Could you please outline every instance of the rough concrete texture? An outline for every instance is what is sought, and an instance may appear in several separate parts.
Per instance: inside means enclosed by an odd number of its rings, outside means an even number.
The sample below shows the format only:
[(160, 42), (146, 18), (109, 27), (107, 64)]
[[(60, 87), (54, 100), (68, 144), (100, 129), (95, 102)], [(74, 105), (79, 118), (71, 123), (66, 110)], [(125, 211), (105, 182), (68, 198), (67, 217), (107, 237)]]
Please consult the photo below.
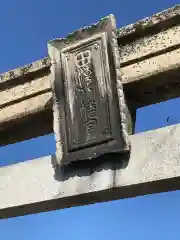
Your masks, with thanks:
[[(139, 78), (139, 65), (143, 65), (141, 72), (143, 77), (143, 72), (148, 70), (144, 63), (143, 58), (149, 56), (149, 62), (158, 62), (158, 60), (156, 61), (151, 57), (153, 54), (158, 55), (158, 53), (172, 47), (179, 47), (180, 42), (179, 37), (180, 26), (176, 26), (161, 32), (150, 36), (146, 36), (124, 45), (119, 47), (120, 58), (124, 77), (123, 80), (125, 82), (132, 81)], [(10, 88), (5, 88), (1, 91), (0, 106), (16, 101), (26, 98), (30, 98), (30, 96), (39, 93), (43, 91), (50, 91), (50, 82), (49, 75), (44, 75), (46, 76), (39, 77), (23, 83), (24, 84), (19, 84), (14, 86)], [(27, 74), (33, 71), (38, 71), (43, 66), (45, 66), (43, 60), (38, 62), (32, 63), (31, 68), (25, 73)], [(16, 72), (20, 73), (20, 69), (16, 69), (14, 74), (17, 78), (19, 76)], [(124, 68), (124, 64), (130, 67)], [(132, 61), (138, 62), (138, 63), (133, 64)], [(5, 73), (6, 76), (11, 74)], [(49, 64), (48, 60), (45, 64)], [(149, 72), (153, 73), (153, 69)], [(3, 80), (5, 82), (5, 76)], [(164, 58), (164, 55), (161, 57)], [(163, 66), (163, 63), (160, 64)]]
[(150, 17), (145, 18), (135, 23), (123, 27), (118, 30), (118, 34), (119, 38), (127, 37), (127, 36), (138, 33), (139, 34), (145, 31), (149, 30), (149, 28), (155, 28), (158, 24), (158, 28), (163, 29), (167, 27), (168, 23), (168, 22), (172, 24), (175, 22), (177, 22), (177, 16), (180, 16), (180, 5), (175, 5), (174, 7), (167, 9), (161, 12), (155, 14)]
[[(61, 165), (66, 165), (74, 161), (96, 158), (102, 155), (114, 152), (122, 152), (129, 151), (128, 132), (128, 127), (131, 123), (122, 85), (120, 67), (117, 37), (115, 32), (116, 28), (116, 23), (114, 15), (110, 15), (91, 26), (79, 29), (65, 39), (56, 39), (48, 42), (48, 50), (52, 65), (51, 72), (53, 99), (54, 129), (56, 144), (56, 154), (57, 162)], [(60, 76), (64, 76), (64, 80), (60, 79)]]
[[(140, 80), (142, 81), (151, 76), (156, 75), (160, 73), (167, 72), (171, 70), (174, 70), (180, 67), (180, 58), (179, 60), (180, 49), (175, 49), (177, 50), (172, 51), (150, 58), (144, 60), (121, 68), (122, 74), (122, 79), (124, 84), (128, 84), (128, 83)], [(168, 80), (172, 82), (172, 79)]]
[[(0, 108), (0, 125), (2, 125), (8, 122), (12, 121), (12, 125), (13, 124), (13, 120), (18, 120), (18, 118), (23, 118), (34, 114), (38, 112), (43, 111), (48, 105), (49, 107), (49, 102), (51, 101), (52, 97), (52, 93), (50, 92), (45, 92), (47, 93), (40, 94), (36, 96), (34, 96), (30, 98), (19, 102), (15, 104), (10, 105), (2, 108)], [(32, 127), (29, 131), (33, 131)], [(42, 123), (43, 125), (43, 120)]]
[(33, 97), (33, 96), (38, 94), (39, 95), (43, 92), (51, 91), (51, 88), (49, 79), (49, 75), (45, 75), (45, 76), (34, 79), (32, 81), (28, 81), (22, 84), (19, 84), (14, 86), (10, 88), (6, 88), (1, 91), (0, 96), (0, 107), (3, 107), (10, 104), (13, 104), (13, 102), (20, 102), (25, 100), (25, 99)]
[(50, 65), (50, 61), (49, 58), (46, 58), (42, 59), (32, 63), (19, 68), (12, 70), (9, 71), (0, 75), (0, 83), (3, 82), (14, 79), (19, 78), (23, 76), (25, 76), (31, 73), (33, 73), (41, 70), (49, 66)]
[[(45, 110), (45, 108), (50, 107), (51, 99), (52, 94), (51, 94), (49, 86), (50, 86), (50, 82), (48, 76), (43, 78), (38, 78), (30, 82), (25, 83), (21, 85), (16, 86), (8, 90), (5, 90), (0, 93), (1, 96), (0, 101), (1, 105), (0, 110), (0, 123), (2, 124), (9, 121), (15, 121), (19, 120), (23, 117), (29, 117), (36, 112)], [(144, 60), (127, 66), (122, 67), (121, 71), (122, 73), (122, 80), (124, 84), (129, 84), (135, 81), (137, 82), (137, 91), (140, 82), (145, 81), (148, 77), (157, 75), (157, 74), (177, 69), (180, 67), (179, 56), (180, 50), (178, 49), (173, 51)], [(166, 99), (162, 99), (166, 100), (172, 96), (172, 92), (178, 91), (178, 87), (174, 86), (174, 88), (168, 92)], [(151, 84), (157, 85), (157, 79), (152, 79)], [(160, 100), (161, 96), (157, 91), (153, 94), (158, 95), (158, 100)], [(145, 102), (145, 105), (149, 103), (152, 99), (152, 98)], [(174, 79), (169, 77), (169, 81), (172, 81)], [(34, 93), (39, 94), (34, 97)], [(52, 128), (52, 123), (50, 123), (50, 128)], [(176, 75), (177, 78), (180, 75)], [(162, 97), (165, 97), (164, 93)], [(141, 100), (143, 102), (143, 96)], [(143, 93), (143, 89), (141, 88), (141, 89)], [(153, 99), (155, 99), (156, 95)]]
[[(118, 34), (119, 50), (121, 58), (121, 63), (122, 81), (126, 95), (137, 107), (163, 101), (173, 97), (178, 97), (180, 92), (178, 85), (180, 75), (179, 66), (179, 36), (178, 38), (180, 22), (179, 21), (180, 9), (179, 5), (154, 15), (150, 18), (144, 19), (137, 23), (119, 29)], [(25, 118), (31, 120), (34, 113), (40, 114), (45, 111), (49, 111), (52, 107), (50, 83), (50, 62), (49, 58), (45, 58), (21, 68), (10, 71), (1, 75), (0, 80), (1, 89), (0, 96), (0, 135), (4, 134), (4, 136), (11, 135), (13, 140), (7, 143), (13, 142), (14, 134), (6, 128), (5, 124), (9, 122), (12, 127), (15, 122), (21, 125)], [(30, 124), (26, 124), (27, 126), (26, 131), (29, 138), (29, 132), (33, 130), (29, 128)], [(44, 126), (42, 123), (40, 134), (44, 135)], [(49, 123), (49, 132), (52, 128), (52, 120)], [(35, 129), (39, 129), (39, 123), (32, 128)], [(152, 97), (148, 97), (144, 92), (149, 92)], [(36, 134), (30, 134), (32, 137), (36, 137)], [(177, 83), (172, 86), (169, 85), (174, 82)], [(137, 37), (136, 33), (140, 33)], [(174, 74), (169, 75), (170, 72)]]
[(179, 48), (180, 46), (179, 31), (180, 33), (180, 25), (178, 25), (163, 31), (156, 34), (146, 36), (146, 35), (139, 38), (124, 45), (119, 45), (119, 49), (121, 65), (122, 67), (125, 65), (131, 65), (133, 61), (134, 62), (140, 61), (144, 59), (145, 58), (150, 58), (154, 55), (159, 55), (172, 48)]
[(110, 157), (107, 162), (85, 165), (80, 165), (63, 169), (54, 165), (54, 157), (49, 156), (39, 159), (29, 161), (6, 167), (0, 168), (0, 217), (3, 218), (51, 210), (58, 209), (104, 201), (135, 196), (176, 189), (180, 188), (179, 180), (180, 174), (180, 124), (147, 132), (140, 134), (134, 135), (130, 137), (132, 148), (130, 159), (127, 155), (121, 156), (117, 159)]
[[(159, 27), (159, 32), (162, 31), (168, 27), (166, 26), (173, 24), (178, 23), (177, 18), (180, 14), (180, 5), (177, 5), (173, 7), (156, 14), (148, 18), (146, 18), (135, 23), (121, 28), (118, 31), (118, 37), (120, 42), (121, 42), (121, 38), (123, 38), (128, 35), (131, 35), (137, 32), (142, 32), (142, 35), (145, 35), (144, 30), (149, 29), (149, 27), (154, 28), (157, 24), (161, 25)], [(0, 82), (2, 82), (28, 75), (30, 73), (38, 71), (50, 66), (50, 61), (48, 57), (32, 63), (16, 69), (15, 70), (11, 70), (7, 72), (0, 75)]]

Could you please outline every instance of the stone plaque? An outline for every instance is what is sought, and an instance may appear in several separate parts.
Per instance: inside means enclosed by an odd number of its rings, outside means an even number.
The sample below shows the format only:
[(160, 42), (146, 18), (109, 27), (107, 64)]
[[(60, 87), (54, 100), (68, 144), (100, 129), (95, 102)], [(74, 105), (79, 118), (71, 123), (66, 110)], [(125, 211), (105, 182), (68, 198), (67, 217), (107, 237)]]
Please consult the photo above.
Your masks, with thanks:
[(110, 15), (94, 25), (77, 31), (70, 35), (65, 39), (56, 39), (49, 42), (48, 47), (49, 53), (51, 60), (51, 79), (53, 92), (54, 130), (56, 138), (57, 158), (58, 163), (63, 164), (67, 164), (73, 161), (96, 158), (107, 153), (118, 152), (123, 152), (129, 150), (127, 131), (127, 108), (125, 103), (121, 79), (119, 61), (119, 55), (116, 34), (116, 29), (114, 17)]

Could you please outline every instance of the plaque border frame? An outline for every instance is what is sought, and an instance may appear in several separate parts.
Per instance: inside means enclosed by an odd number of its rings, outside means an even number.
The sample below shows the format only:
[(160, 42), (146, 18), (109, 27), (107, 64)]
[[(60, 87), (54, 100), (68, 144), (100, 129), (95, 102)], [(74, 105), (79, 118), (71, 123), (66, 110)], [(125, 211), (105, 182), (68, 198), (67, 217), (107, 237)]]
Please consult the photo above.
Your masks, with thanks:
[[(62, 49), (61, 53), (62, 61), (62, 68), (64, 73), (65, 71), (65, 67), (66, 67), (63, 60), (65, 57), (64, 55), (70, 51), (72, 51), (79, 48), (83, 49), (86, 45), (90, 45), (97, 44), (96, 41), (101, 40), (101, 45), (103, 42), (103, 48), (107, 47), (106, 46), (106, 37), (107, 39), (106, 33), (99, 33), (101, 34), (96, 34), (96, 35), (87, 39), (85, 39), (77, 43)], [(108, 58), (106, 52), (101, 50), (100, 53), (104, 55), (104, 60), (101, 64), (104, 62), (105, 66), (109, 69), (106, 72), (106, 74), (104, 69), (103, 67), (103, 72), (106, 76), (106, 78), (104, 81), (106, 85), (109, 84), (110, 86), (110, 72), (108, 62)], [(108, 116), (109, 120), (116, 124), (114, 120), (113, 122), (113, 117), (114, 117), (112, 112), (115, 112), (110, 110), (109, 97), (111, 96), (107, 96), (108, 105), (108, 109), (111, 113), (110, 112), (110, 116)], [(113, 135), (112, 133), (110, 138), (109, 136), (108, 138), (109, 140), (104, 140), (101, 142), (109, 141), (110, 139), (111, 138), (112, 140)], [(76, 150), (74, 150), (66, 149), (70, 151), (67, 152), (72, 152)], [(88, 146), (86, 147), (81, 146), (80, 148), (89, 148)], [(108, 83), (106, 82), (107, 78), (109, 78), (108, 81)], [(89, 145), (93, 145), (96, 143), (93, 143)], [(65, 76), (62, 77), (65, 78)], [(115, 131), (116, 130), (112, 131), (115, 132)], [(88, 144), (83, 144), (86, 145)], [(79, 151), (78, 149), (77, 151)]]
[[(116, 30), (116, 23), (114, 15), (110, 14), (110, 15), (102, 19), (97, 23), (74, 32), (65, 38), (55, 39), (48, 42), (48, 52), (51, 62), (51, 71), (50, 78), (53, 95), (53, 127), (55, 135), (56, 145), (56, 160), (58, 165), (66, 165), (74, 161), (96, 158), (107, 153), (111, 153), (115, 152), (122, 153), (130, 150), (130, 144), (128, 135), (129, 115), (128, 109), (125, 100), (121, 77), (120, 65), (120, 61)], [(64, 83), (62, 79), (63, 73), (62, 54), (69, 49), (74, 48), (78, 45), (80, 45), (84, 42), (88, 42), (92, 39), (96, 39), (105, 33), (107, 42), (107, 51), (110, 50), (106, 56), (112, 60), (108, 60), (111, 65), (109, 65), (110, 71), (109, 69), (110, 78), (114, 78), (118, 103), (119, 124), (116, 124), (120, 134), (114, 139), (110, 141), (89, 147), (83, 148), (73, 152), (68, 152), (66, 130), (65, 102), (64, 95)]]

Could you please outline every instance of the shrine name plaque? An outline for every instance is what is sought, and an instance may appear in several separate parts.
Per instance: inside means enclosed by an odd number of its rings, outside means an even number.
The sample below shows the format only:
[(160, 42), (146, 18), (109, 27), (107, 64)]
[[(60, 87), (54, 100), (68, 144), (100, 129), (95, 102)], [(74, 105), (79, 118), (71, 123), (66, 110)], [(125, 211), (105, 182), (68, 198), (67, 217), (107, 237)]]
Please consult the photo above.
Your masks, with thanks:
[(51, 81), (53, 94), (54, 129), (56, 140), (56, 154), (58, 163), (65, 165), (73, 161), (90, 159), (95, 158), (108, 153), (128, 151), (129, 147), (127, 129), (127, 108), (125, 103), (119, 66), (119, 57), (115, 27), (116, 29), (114, 17), (110, 15), (94, 25), (77, 31), (70, 35), (65, 39), (56, 39), (49, 42), (48, 45), (49, 54), (51, 59)]

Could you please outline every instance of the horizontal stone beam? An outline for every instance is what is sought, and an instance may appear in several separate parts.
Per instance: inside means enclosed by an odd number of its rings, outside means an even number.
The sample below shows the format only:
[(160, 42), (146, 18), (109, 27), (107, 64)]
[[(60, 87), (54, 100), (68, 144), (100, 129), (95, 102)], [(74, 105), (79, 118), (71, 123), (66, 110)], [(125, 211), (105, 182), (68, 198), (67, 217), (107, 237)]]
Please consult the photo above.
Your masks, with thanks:
[[(122, 79), (125, 93), (128, 98), (129, 102), (133, 102), (133, 109), (177, 97), (180, 95), (179, 81), (180, 73), (180, 62), (179, 58), (180, 46), (179, 34), (180, 28), (180, 6), (176, 6), (133, 24), (124, 27), (118, 30), (118, 40), (121, 63)], [(1, 89), (0, 96), (0, 135), (3, 136), (0, 140), (0, 145), (4, 145), (42, 135), (52, 132), (52, 104), (50, 82), (50, 61), (48, 57), (23, 67), (5, 73), (0, 76), (0, 85)]]
[(104, 163), (100, 160), (92, 161), (78, 165), (72, 165), (71, 167), (58, 169), (55, 165), (55, 161), (54, 156), (49, 156), (1, 168), (0, 169), (0, 218), (5, 218), (40, 212), (53, 210), (111, 200), (131, 197), (165, 191), (175, 190), (180, 188), (180, 149), (179, 147), (180, 125), (175, 125), (135, 135), (130, 136), (132, 147), (130, 156), (124, 155), (120, 156), (109, 156)]

